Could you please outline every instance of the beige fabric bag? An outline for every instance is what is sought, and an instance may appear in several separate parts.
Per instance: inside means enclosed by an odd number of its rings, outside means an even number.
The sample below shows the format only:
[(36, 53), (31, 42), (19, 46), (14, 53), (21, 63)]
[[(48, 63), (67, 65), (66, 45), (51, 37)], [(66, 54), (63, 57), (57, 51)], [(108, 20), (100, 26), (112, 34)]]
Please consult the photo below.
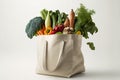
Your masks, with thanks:
[(40, 74), (49, 75), (59, 76), (66, 77), (70, 77), (75, 74), (77, 73), (84, 72), (85, 70), (84, 66), (84, 62), (81, 50), (81, 45), (82, 37), (81, 35), (71, 34), (66, 34), (68, 35), (64, 34), (60, 35), (61, 34), (56, 34), (54, 35), (42, 35), (39, 37), (38, 38), (38, 50), (37, 61), (37, 65), (36, 72)]

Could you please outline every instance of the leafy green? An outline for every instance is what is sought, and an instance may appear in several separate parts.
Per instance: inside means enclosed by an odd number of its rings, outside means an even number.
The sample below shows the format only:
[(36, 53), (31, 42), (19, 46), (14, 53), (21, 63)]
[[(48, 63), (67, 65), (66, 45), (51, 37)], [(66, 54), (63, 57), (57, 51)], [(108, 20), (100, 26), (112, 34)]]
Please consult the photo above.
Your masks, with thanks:
[(91, 15), (92, 15), (96, 12), (94, 10), (90, 10), (86, 9), (84, 5), (82, 3), (79, 9), (78, 7), (77, 11), (76, 9), (76, 13), (77, 17), (76, 15), (75, 28), (76, 33), (77, 31), (81, 31), (81, 33), (83, 36), (84, 37), (87, 39), (88, 37), (89, 39), (89, 37), (88, 33), (92, 34), (92, 35), (97, 32), (98, 32), (98, 30), (95, 24), (92, 19)]
[(87, 42), (87, 46), (88, 44), (89, 46), (91, 49), (91, 50), (95, 50), (95, 47), (93, 42)]
[(62, 12), (61, 14), (59, 10), (56, 10), (56, 12), (58, 16), (56, 17), (58, 17), (57, 22), (58, 25), (64, 23), (64, 22), (66, 19), (68, 15), (66, 13)]
[(69, 14), (67, 14), (63, 12), (61, 13), (62, 23), (64, 23), (68, 15)]
[(52, 23), (52, 28), (54, 28), (57, 23), (57, 16), (58, 16), (56, 12), (50, 11), (51, 23), (52, 21), (51, 25)]
[(26, 26), (25, 33), (26, 31), (27, 36), (31, 39), (32, 39), (34, 35), (35, 35), (38, 30), (42, 29), (42, 25), (44, 24), (44, 20), (40, 17), (36, 17), (32, 19), (31, 19), (27, 25)]
[(40, 12), (42, 19), (44, 19), (45, 20), (47, 16), (48, 10), (44, 9), (41, 11)]
[[(96, 13), (95, 12), (94, 10), (90, 10), (86, 9), (86, 8), (82, 3), (79, 9), (78, 7), (76, 11), (75, 14), (76, 12), (75, 23), (75, 32), (80, 31), (84, 38), (88, 39), (89, 37), (89, 33), (93, 35), (93, 34), (98, 32), (98, 29), (93, 21), (91, 16)], [(89, 42), (87, 43), (92, 50), (95, 50), (94, 44), (91, 42)]]
[(61, 14), (59, 10), (55, 10), (57, 11), (50, 11), (50, 15), (52, 23), (52, 25), (53, 29), (56, 25), (60, 25), (60, 24), (64, 23), (64, 22), (66, 19), (68, 15), (66, 13), (62, 12)]

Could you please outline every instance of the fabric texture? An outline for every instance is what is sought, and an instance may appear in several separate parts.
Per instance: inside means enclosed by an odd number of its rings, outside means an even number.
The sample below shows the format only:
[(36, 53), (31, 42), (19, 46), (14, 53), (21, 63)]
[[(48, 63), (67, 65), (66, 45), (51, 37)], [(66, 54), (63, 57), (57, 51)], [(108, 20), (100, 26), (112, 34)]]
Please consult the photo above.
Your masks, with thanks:
[(80, 73), (85, 71), (84, 62), (83, 56), (81, 50), (82, 37), (81, 35), (71, 34), (56, 34), (54, 35), (42, 35), (38, 37), (37, 54), (37, 64), (36, 73), (45, 75), (49, 75), (65, 77), (70, 77), (75, 74)]

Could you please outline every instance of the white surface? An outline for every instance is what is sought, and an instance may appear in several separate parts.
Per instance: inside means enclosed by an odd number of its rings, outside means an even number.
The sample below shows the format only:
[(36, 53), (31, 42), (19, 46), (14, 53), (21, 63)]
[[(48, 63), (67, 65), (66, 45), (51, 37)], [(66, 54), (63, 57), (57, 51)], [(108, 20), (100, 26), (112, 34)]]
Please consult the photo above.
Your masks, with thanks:
[[(28, 54), (23, 53), (25, 54), (19, 53), (20, 54), (16, 53), (12, 53), (14, 54), (8, 56), (4, 55), (0, 56), (0, 65), (1, 63), (0, 70), (0, 80), (57, 80), (55, 79), (60, 80), (80, 80), (78, 79), (83, 80), (119, 80), (120, 78), (120, 73), (116, 70), (118, 69), (113, 69), (113, 70), (108, 67), (109, 68), (104, 68), (104, 66), (100, 65), (99, 66), (101, 67), (97, 67), (93, 66), (92, 68), (86, 66), (86, 72), (81, 74), (79, 74), (71, 78), (65, 78), (55, 77), (49, 76), (39, 75), (35, 73), (36, 61), (36, 55), (34, 54), (30, 55)], [(91, 65), (90, 63), (87, 64)], [(95, 63), (94, 65), (96, 65)]]
[(95, 35), (91, 37), (88, 41), (92, 41), (91, 40), (95, 43), (96, 49), (95, 51), (91, 51), (86, 44), (86, 40), (83, 39), (82, 50), (85, 60), (86, 72), (83, 74), (78, 75), (69, 79), (78, 80), (78, 79), (85, 80), (114, 80), (120, 80), (120, 61), (120, 35), (119, 37), (120, 31), (120, 10), (119, 6), (120, 0), (0, 0), (0, 80), (55, 80), (57, 79), (61, 80), (65, 80), (65, 78), (52, 77), (39, 75), (35, 74), (36, 60), (36, 38), (35, 37), (31, 40), (26, 37), (25, 31), (25, 27), (28, 21), (32, 18), (36, 16), (39, 16), (39, 11), (45, 8), (50, 10), (51, 9), (53, 10), (58, 9), (65, 12), (69, 12), (71, 8), (75, 9), (80, 6), (78, 4), (82, 3), (87, 7), (90, 9), (95, 9), (96, 13), (93, 17), (94, 20), (99, 29), (99, 32)]
[[(95, 67), (95, 66), (98, 63), (94, 64), (91, 62), (87, 63), (90, 65), (94, 65), (92, 68), (86, 66), (86, 72), (81, 74), (79, 74), (71, 78), (65, 78), (55, 77), (49, 76), (39, 75), (35, 73), (36, 57), (35, 57), (36, 55), (35, 54), (31, 55), (27, 54), (27, 56), (24, 52), (24, 56), (22, 53), (16, 54), (18, 53), (13, 53), (13, 54), (8, 56), (4, 55), (0, 56), (0, 65), (1, 63), (0, 70), (0, 80), (80, 80), (78, 79), (83, 80), (119, 80), (120, 78), (120, 73), (117, 69), (113, 68), (112, 70), (112, 68), (110, 69), (111, 66), (110, 66), (107, 68), (104, 67), (104, 65), (99, 65), (99, 67)], [(10, 54), (9, 52), (8, 54)], [(20, 55), (21, 54), (23, 55)]]

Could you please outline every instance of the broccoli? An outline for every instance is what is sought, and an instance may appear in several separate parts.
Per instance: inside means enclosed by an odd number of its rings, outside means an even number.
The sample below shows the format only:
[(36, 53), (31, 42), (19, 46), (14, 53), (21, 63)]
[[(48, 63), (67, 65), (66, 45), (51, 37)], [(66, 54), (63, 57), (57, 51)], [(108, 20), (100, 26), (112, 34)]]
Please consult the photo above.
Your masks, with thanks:
[(31, 19), (27, 25), (26, 26), (25, 33), (26, 31), (27, 36), (31, 39), (32, 39), (34, 35), (35, 35), (38, 30), (42, 29), (44, 22), (44, 20), (40, 17), (36, 17), (32, 19)]

